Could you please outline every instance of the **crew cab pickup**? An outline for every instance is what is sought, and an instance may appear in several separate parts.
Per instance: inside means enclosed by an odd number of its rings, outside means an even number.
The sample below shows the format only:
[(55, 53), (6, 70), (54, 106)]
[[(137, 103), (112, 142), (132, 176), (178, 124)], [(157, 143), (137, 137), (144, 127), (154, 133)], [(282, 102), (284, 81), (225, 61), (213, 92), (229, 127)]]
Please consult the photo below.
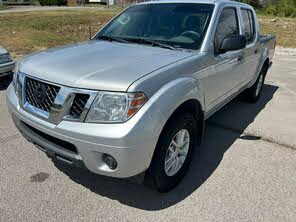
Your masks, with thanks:
[(47, 50), (27, 56), (18, 62), (13, 82), (7, 90), (7, 101), (14, 123), (26, 139), (34, 144), (52, 158), (77, 166), (86, 168), (96, 174), (120, 178), (125, 178), (144, 173), (158, 191), (166, 192), (176, 186), (188, 169), (194, 150), (198, 149), (202, 141), (205, 120), (238, 95), (250, 102), (256, 102), (260, 97), (266, 74), (271, 65), (275, 46), (275, 36), (260, 36), (258, 23), (255, 12), (251, 6), (233, 1), (215, 0), (172, 0), (168, 1), (151, 1), (131, 6), (118, 15), (93, 36), (91, 41)]

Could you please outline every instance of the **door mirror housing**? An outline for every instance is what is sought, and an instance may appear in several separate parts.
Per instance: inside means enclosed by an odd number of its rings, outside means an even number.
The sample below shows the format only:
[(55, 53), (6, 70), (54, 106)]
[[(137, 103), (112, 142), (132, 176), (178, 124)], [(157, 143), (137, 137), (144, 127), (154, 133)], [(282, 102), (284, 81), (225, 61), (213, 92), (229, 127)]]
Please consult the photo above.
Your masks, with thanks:
[(224, 38), (221, 43), (219, 50), (220, 53), (224, 53), (228, 51), (233, 51), (242, 49), (246, 47), (247, 40), (245, 36), (243, 35), (232, 35)]

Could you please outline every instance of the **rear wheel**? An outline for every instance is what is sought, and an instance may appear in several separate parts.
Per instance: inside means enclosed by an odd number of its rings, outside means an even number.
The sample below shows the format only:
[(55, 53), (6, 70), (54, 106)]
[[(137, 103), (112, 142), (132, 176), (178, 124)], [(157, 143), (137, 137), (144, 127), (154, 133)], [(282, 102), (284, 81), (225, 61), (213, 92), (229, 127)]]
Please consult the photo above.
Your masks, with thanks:
[(240, 98), (244, 101), (248, 102), (253, 103), (257, 102), (261, 95), (263, 86), (264, 84), (266, 72), (267, 71), (263, 68), (258, 77), (256, 81), (251, 88), (247, 89), (241, 94)]
[(195, 144), (196, 130), (196, 121), (192, 114), (186, 114), (176, 115), (170, 119), (168, 123), (161, 134), (148, 172), (149, 179), (151, 179), (152, 184), (154, 188), (161, 192), (166, 192), (175, 187), (181, 180), (185, 175), (192, 158), (193, 148)]

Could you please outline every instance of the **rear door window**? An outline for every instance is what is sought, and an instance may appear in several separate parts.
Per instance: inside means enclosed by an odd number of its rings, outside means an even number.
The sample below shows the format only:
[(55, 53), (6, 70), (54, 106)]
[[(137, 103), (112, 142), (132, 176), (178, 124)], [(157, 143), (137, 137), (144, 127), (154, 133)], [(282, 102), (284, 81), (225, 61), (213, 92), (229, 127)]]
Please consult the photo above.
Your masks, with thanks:
[(245, 35), (247, 39), (247, 43), (249, 44), (253, 42), (255, 38), (255, 32), (254, 19), (253, 14), (251, 10), (243, 9), (242, 10), (242, 16), (244, 24), (244, 29)]

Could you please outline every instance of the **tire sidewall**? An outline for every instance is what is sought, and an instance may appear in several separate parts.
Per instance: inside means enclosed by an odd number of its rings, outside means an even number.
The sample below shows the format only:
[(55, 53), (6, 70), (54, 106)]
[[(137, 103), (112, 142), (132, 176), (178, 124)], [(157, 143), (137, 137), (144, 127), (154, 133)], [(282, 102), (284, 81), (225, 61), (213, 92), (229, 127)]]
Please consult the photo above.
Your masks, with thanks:
[[(196, 134), (197, 136), (196, 122), (195, 118), (190, 114), (182, 114), (171, 119), (162, 132), (157, 145), (152, 161), (150, 169), (150, 173), (153, 178), (154, 184), (158, 190), (164, 192), (172, 188), (177, 185), (180, 180), (184, 177), (192, 159), (193, 154), (193, 150), (196, 144)], [(181, 168), (176, 174), (172, 176), (168, 176), (165, 171), (165, 158), (170, 144), (175, 135), (182, 129), (186, 129), (189, 133), (190, 137), (190, 142), (188, 152), (185, 160)]]

